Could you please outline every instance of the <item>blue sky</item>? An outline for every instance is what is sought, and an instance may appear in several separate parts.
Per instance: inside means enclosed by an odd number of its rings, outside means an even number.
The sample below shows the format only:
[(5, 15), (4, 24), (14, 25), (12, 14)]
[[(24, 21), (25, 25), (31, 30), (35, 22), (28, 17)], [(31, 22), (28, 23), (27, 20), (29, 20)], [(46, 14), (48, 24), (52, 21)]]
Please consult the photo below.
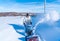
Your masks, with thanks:
[(41, 2), (39, 1), (43, 2), (45, 0), (0, 0), (0, 2), (9, 2), (7, 1), (12, 2), (22, 3), (31, 2)]
[[(12, 2), (15, 3), (13, 2), (19, 3), (23, 3), (21, 4), (26, 3), (37, 2), (38, 3), (39, 2), (40, 3), (44, 3), (44, 0), (0, 0), (0, 3), (4, 3), (3, 4), (7, 2)], [(60, 0), (46, 0), (47, 3), (59, 3), (60, 1)]]
[[(43, 12), (44, 12), (44, 0), (0, 0), (0, 12), (8, 12), (6, 11), (11, 12), (9, 11), (14, 12), (40, 12), (38, 13)], [(60, 0), (46, 0), (46, 3), (47, 9), (50, 8), (55, 8), (53, 9), (60, 10), (58, 8), (60, 7), (59, 4), (60, 4)], [(51, 6), (52, 4), (53, 6), (54, 7)], [(56, 9), (56, 8), (57, 8), (58, 9)]]

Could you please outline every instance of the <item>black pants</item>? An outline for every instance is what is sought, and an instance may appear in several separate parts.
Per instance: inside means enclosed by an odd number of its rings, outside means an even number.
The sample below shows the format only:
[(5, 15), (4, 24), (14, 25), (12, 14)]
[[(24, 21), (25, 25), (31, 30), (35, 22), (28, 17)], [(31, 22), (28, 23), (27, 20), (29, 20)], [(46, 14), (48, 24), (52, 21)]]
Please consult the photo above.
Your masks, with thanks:
[(27, 32), (28, 36), (32, 35), (32, 30), (30, 30)]

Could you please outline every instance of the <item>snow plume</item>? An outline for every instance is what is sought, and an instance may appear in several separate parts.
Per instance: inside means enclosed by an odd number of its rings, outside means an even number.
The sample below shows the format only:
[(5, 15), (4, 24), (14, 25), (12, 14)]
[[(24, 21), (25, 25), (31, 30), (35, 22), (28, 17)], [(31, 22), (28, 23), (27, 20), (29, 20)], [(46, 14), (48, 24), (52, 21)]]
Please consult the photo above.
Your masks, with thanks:
[(56, 10), (52, 10), (48, 12), (46, 18), (48, 20), (49, 22), (49, 20), (54, 22), (59, 20), (60, 19), (60, 15)]
[(39, 21), (35, 24), (35, 25), (33, 29), (35, 30), (33, 31), (34, 33), (38, 24), (44, 22), (44, 19), (43, 19)]
[(53, 23), (59, 20), (60, 19), (60, 15), (57, 11), (53, 10), (49, 11), (48, 11), (46, 15), (45, 13), (45, 16), (38, 21), (35, 25), (34, 27), (34, 31), (32, 32), (35, 32), (37, 25), (44, 22), (49, 23)]
[[(35, 24), (34, 28), (33, 33), (35, 33), (37, 26), (42, 23), (48, 23), (49, 25), (54, 23), (60, 19), (60, 15), (59, 12), (58, 12), (55, 10), (48, 10), (50, 11), (46, 12), (45, 16), (43, 18), (39, 19), (39, 21)], [(42, 40), (47, 41), (45, 39)], [(42, 39), (41, 36), (40, 38)]]
[[(35, 35), (35, 31), (39, 23), (43, 23), (44, 21), (44, 19), (42, 19), (38, 21), (35, 25), (33, 29), (34, 29), (33, 32)], [(40, 35), (39, 40), (40, 41), (45, 41), (45, 39), (43, 39)]]

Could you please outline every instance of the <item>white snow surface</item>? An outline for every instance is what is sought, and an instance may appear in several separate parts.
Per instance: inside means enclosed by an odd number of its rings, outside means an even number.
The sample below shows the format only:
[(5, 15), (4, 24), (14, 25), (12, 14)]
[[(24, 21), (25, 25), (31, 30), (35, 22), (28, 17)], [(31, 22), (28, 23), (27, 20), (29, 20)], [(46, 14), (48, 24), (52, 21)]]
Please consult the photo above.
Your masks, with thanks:
[[(22, 25), (22, 19), (20, 16), (16, 17), (11, 17), (13, 16), (9, 17), (0, 17), (0, 41), (22, 41), (17, 39), (25, 36), (22, 35), (17, 33), (12, 26), (8, 25), (9, 24), (17, 24)], [(24, 30), (19, 31), (22, 32)], [(19, 19), (21, 18), (21, 20)]]
[[(5, 17), (0, 17), (0, 41), (23, 41), (18, 39), (18, 38), (25, 37), (24, 35), (20, 34), (19, 34), (14, 30), (13, 26), (9, 25), (10, 24), (15, 24), (22, 25), (23, 27), (23, 23), (21, 22), (23, 22), (23, 18), (20, 16), (14, 16), (16, 17), (11, 16), (7, 17), (9, 16)], [(24, 30), (18, 30), (19, 32), (23, 32), (24, 34)]]

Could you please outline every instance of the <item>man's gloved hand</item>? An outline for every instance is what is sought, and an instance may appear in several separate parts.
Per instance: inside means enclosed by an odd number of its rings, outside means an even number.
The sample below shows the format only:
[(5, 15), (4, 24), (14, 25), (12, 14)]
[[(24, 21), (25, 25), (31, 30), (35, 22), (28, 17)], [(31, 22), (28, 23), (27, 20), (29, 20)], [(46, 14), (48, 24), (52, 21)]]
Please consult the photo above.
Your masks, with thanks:
[(30, 22), (31, 24), (33, 23), (31, 22)]

